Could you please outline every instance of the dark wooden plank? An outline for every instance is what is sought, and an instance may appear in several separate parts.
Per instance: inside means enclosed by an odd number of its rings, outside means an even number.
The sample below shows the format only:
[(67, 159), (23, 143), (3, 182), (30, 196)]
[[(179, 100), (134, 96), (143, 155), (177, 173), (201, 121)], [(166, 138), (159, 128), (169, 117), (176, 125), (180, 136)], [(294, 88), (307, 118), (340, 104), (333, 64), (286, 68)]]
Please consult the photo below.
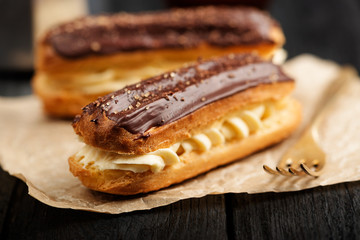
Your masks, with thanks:
[(198, 238), (221, 239), (226, 239), (226, 217), (224, 200), (224, 196), (220, 195), (216, 196), (209, 196), (199, 199), (191, 199), (178, 202), (169, 206), (162, 207), (146, 211), (139, 211), (117, 215), (102, 214), (64, 209), (59, 209), (47, 206), (27, 195), (27, 188), (25, 184), (21, 183), (17, 188), (9, 213), (10, 216), (5, 224), (6, 229), (0, 238), (3, 239), (194, 239)]
[(270, 193), (250, 195), (246, 194), (228, 195), (226, 197), (227, 204), (232, 207), (228, 212), (233, 214), (229, 218), (233, 219), (233, 224), (229, 228), (233, 229), (234, 235), (234, 239), (332, 239), (352, 239), (360, 237), (360, 182), (355, 182), (311, 189), (299, 192), (287, 193)]
[(0, 168), (0, 237), (2, 232), (4, 223), (7, 215), (9, 205), (16, 181), (16, 179), (8, 174), (8, 173), (4, 171)]

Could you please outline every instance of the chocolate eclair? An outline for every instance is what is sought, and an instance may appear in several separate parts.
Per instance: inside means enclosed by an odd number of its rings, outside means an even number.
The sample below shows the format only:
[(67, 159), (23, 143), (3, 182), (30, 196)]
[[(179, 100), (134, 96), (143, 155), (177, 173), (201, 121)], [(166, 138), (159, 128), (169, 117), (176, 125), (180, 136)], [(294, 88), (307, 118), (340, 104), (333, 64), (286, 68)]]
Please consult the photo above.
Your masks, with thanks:
[(69, 158), (70, 171), (81, 180), (84, 185), (91, 189), (114, 194), (129, 195), (157, 190), (185, 180), (216, 167), (236, 160), (284, 139), (295, 129), (299, 122), (301, 113), (299, 104), (289, 96), (294, 87), (294, 80), (285, 74), (280, 67), (268, 61), (261, 60), (258, 56), (249, 54), (232, 55), (200, 61), (195, 64), (153, 77), (104, 96), (84, 107), (81, 115), (76, 116), (73, 123), (74, 129), (84, 143), (83, 149)]
[(256, 9), (241, 7), (199, 7), (187, 9), (176, 9), (157, 12), (131, 14), (123, 13), (113, 15), (93, 16), (84, 17), (58, 26), (50, 30), (39, 42), (37, 49), (36, 72), (33, 83), (34, 89), (43, 101), (45, 112), (50, 115), (63, 117), (72, 116), (81, 112), (81, 108), (98, 97), (149, 77), (180, 67), (185, 63), (193, 62), (200, 57), (204, 59), (231, 53), (255, 52), (264, 58), (269, 59), (284, 42), (284, 37), (280, 25), (266, 13)]

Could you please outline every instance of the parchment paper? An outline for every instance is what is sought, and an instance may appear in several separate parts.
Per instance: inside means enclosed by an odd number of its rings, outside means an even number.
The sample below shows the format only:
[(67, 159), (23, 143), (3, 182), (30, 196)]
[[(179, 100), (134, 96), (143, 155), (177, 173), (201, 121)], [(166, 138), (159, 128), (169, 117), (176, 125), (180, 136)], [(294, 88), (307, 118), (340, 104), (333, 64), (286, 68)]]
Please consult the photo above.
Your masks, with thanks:
[(43, 115), (39, 100), (33, 96), (18, 98), (0, 98), (0, 164), (4, 170), (26, 182), (29, 188), (29, 194), (40, 201), (51, 206), (62, 208), (68, 208), (110, 213), (114, 214), (152, 208), (169, 204), (184, 199), (201, 197), (209, 194), (236, 193), (256, 193), (273, 191), (277, 192), (292, 191), (349, 181), (356, 181), (360, 179), (360, 81), (355, 76), (332, 106), (323, 123), (320, 133), (322, 147), (327, 154), (327, 162), (322, 176), (318, 178), (273, 176), (264, 172), (262, 168), (263, 163), (274, 167), (286, 149), (294, 143), (304, 127), (308, 122), (327, 85), (337, 77), (341, 68), (334, 63), (322, 60), (309, 55), (302, 55), (285, 64), (286, 71), (297, 79), (297, 85), (294, 95), (303, 105), (303, 121), (301, 126), (291, 137), (280, 144), (267, 149), (232, 164), (221, 167), (195, 178), (154, 193), (132, 197), (123, 197), (100, 193), (86, 189), (68, 170), (67, 158), (79, 149), (81, 145), (73, 131), (69, 121), (49, 119)]

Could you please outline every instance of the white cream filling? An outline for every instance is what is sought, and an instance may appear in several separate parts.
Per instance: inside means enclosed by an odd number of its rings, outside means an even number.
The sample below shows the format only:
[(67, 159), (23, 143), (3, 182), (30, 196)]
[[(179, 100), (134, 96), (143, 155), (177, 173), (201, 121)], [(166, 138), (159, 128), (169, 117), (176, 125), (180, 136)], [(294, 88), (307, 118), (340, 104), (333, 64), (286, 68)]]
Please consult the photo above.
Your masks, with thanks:
[(124, 69), (110, 68), (100, 72), (83, 73), (75, 74), (61, 74), (53, 75), (45, 73), (38, 74), (38, 81), (42, 82), (47, 85), (52, 87), (54, 89), (63, 89), (65, 90), (81, 92), (85, 94), (97, 94), (107, 92), (112, 92), (117, 89), (121, 89), (127, 85), (133, 84), (143, 79), (160, 74), (170, 69), (178, 67), (179, 63), (175, 63), (165, 68), (161, 66), (143, 66), (140, 70), (139, 68), (129, 69)]
[(286, 50), (282, 48), (281, 49), (277, 49), (274, 53), (272, 60), (273, 63), (275, 64), (280, 65), (284, 64), (287, 58), (288, 54)]
[(155, 173), (164, 169), (164, 167), (176, 164), (180, 162), (180, 156), (193, 151), (203, 152), (207, 151), (216, 146), (226, 144), (226, 142), (235, 139), (243, 139), (256, 132), (263, 127), (263, 120), (269, 116), (274, 110), (274, 104), (262, 104), (250, 109), (240, 111), (230, 117), (224, 119), (215, 123), (212, 127), (181, 142), (175, 144), (168, 148), (161, 149), (142, 155), (135, 155), (119, 154), (100, 150), (86, 144), (75, 156), (82, 159), (80, 161), (85, 167), (94, 166), (102, 170), (110, 169), (113, 170), (128, 170), (137, 173), (144, 172), (150, 170)]

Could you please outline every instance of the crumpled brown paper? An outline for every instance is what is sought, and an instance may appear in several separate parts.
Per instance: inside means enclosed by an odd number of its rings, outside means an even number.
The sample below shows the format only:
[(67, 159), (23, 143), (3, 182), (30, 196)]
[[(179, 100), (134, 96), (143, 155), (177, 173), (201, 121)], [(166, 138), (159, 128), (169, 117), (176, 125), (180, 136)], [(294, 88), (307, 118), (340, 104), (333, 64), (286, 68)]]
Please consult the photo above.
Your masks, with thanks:
[(56, 120), (47, 118), (43, 115), (39, 100), (32, 96), (20, 98), (0, 98), (0, 163), (3, 169), (26, 182), (29, 188), (29, 194), (44, 203), (56, 207), (78, 209), (109, 213), (119, 213), (152, 208), (169, 204), (187, 198), (201, 197), (209, 194), (236, 193), (245, 192), (249, 193), (294, 191), (314, 187), (349, 181), (355, 181), (360, 179), (360, 83), (356, 76), (344, 90), (339, 98), (334, 102), (323, 123), (320, 131), (321, 145), (327, 154), (327, 162), (323, 174), (318, 178), (273, 176), (263, 172), (262, 165), (275, 166), (286, 149), (294, 143), (309, 120), (326, 87), (337, 77), (341, 68), (334, 63), (322, 60), (309, 55), (303, 55), (285, 64), (286, 71), (297, 79), (297, 85), (294, 95), (303, 105), (303, 122), (300, 128), (287, 140), (282, 143), (226, 166), (218, 168), (200, 176), (157, 192), (133, 197), (123, 197), (100, 193), (86, 189), (68, 170), (67, 158), (79, 149), (81, 145), (73, 131), (69, 121)]

